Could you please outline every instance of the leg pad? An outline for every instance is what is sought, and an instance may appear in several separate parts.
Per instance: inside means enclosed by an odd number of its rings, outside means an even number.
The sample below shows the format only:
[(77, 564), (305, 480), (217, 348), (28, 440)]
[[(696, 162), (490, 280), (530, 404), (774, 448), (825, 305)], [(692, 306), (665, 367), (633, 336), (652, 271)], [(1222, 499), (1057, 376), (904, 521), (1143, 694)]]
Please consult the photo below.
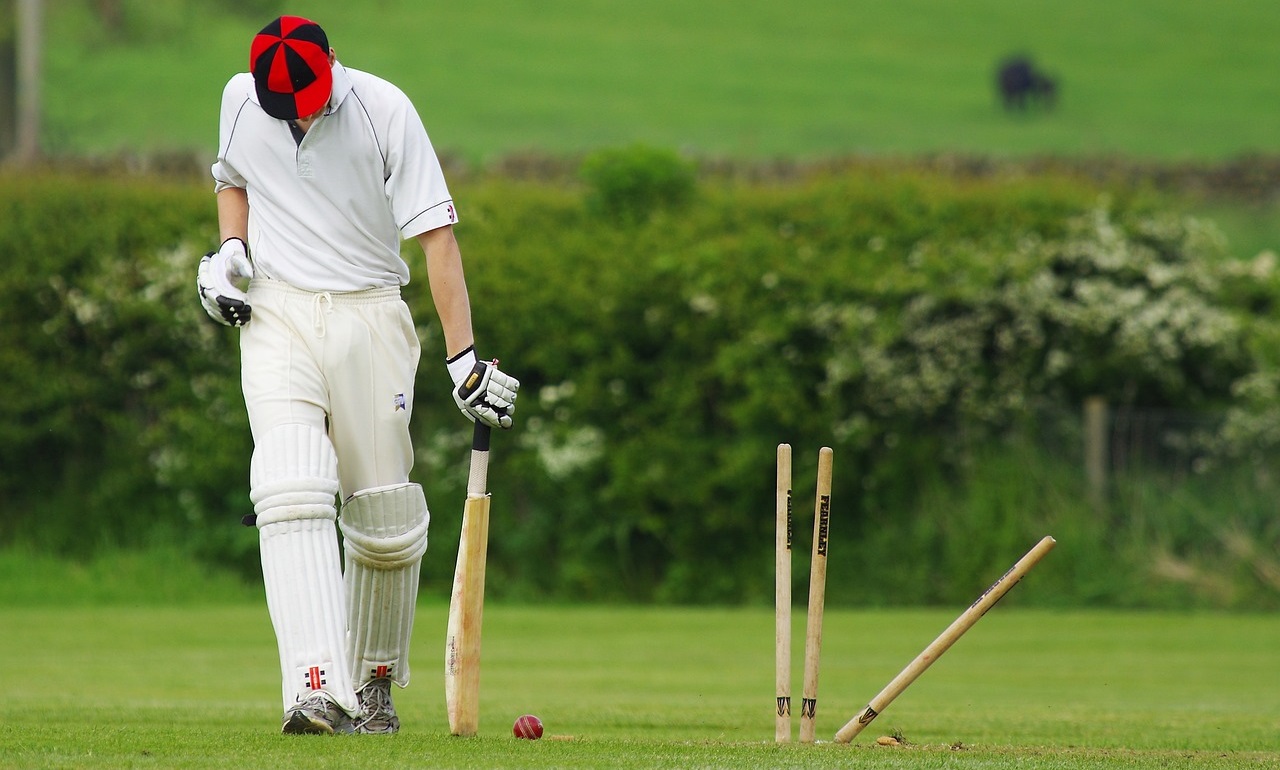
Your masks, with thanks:
[(268, 608), (278, 643), (282, 675), (282, 699), (286, 709), (321, 690), (351, 714), (359, 707), (351, 682), (346, 641), (345, 594), (337, 542), (335, 499), (338, 488), (336, 456), (326, 434), (307, 425), (289, 424), (276, 427), (259, 439), (251, 463), (251, 499), (255, 506)]
[(353, 686), (356, 691), (373, 679), (386, 678), (403, 687), (409, 682), (408, 653), (416, 604), (421, 560), (427, 547), (427, 535), (430, 517), (421, 487), (413, 482), (360, 491), (352, 496), (343, 505), (341, 526), (346, 556), (345, 580), (348, 598), (348, 623)]

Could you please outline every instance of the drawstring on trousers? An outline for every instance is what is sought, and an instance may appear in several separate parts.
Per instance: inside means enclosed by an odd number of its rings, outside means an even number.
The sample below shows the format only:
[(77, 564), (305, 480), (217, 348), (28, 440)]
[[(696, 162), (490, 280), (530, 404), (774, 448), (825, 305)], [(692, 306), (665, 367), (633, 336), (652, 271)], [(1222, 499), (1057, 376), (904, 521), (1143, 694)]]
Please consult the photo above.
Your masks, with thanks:
[(324, 339), (328, 331), (325, 316), (333, 312), (333, 298), (329, 292), (323, 291), (314, 295), (313, 304), (313, 324), (318, 338)]

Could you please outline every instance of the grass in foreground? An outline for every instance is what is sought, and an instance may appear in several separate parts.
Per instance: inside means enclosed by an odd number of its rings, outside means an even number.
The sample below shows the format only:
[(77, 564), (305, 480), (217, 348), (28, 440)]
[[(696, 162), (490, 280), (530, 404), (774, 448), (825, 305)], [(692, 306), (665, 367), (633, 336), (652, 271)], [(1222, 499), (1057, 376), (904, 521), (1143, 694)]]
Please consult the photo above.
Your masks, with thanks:
[[(440, 767), (747, 768), (833, 767), (1210, 768), (1280, 766), (1279, 617), (1253, 616), (1048, 612), (998, 606), (851, 745), (773, 745), (772, 613), (764, 609), (681, 609), (490, 607), (486, 612), (481, 738), (466, 740), (447, 736), (440, 672), (446, 607), (423, 605), (416, 630), (413, 686), (396, 694), (405, 730), (393, 739), (280, 737), (276, 654), (264, 607), (243, 603), (220, 607), (0, 608), (0, 768)], [(818, 735), (826, 740), (958, 614), (956, 610), (830, 611), (826, 617)], [(521, 713), (537, 713), (547, 725), (547, 738), (534, 744), (510, 738), (510, 723)], [(804, 613), (797, 613), (793, 693), (799, 698)], [(877, 748), (875, 738), (897, 731), (910, 745)]]

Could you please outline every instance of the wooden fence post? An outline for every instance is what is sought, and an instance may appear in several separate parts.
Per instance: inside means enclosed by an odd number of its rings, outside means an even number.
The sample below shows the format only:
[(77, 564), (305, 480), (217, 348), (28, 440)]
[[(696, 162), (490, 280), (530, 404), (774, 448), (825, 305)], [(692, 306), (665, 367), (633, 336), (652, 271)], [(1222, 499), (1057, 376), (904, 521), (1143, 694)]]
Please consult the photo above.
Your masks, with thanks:
[(40, 157), (41, 99), (41, 87), (43, 48), (43, 0), (17, 0), (15, 17), (16, 65), (16, 117), (13, 158), (19, 164), (32, 164)]
[(1086, 477), (1090, 499), (1095, 506), (1101, 506), (1105, 498), (1109, 466), (1109, 407), (1102, 397), (1095, 396), (1087, 398), (1084, 405), (1084, 452)]

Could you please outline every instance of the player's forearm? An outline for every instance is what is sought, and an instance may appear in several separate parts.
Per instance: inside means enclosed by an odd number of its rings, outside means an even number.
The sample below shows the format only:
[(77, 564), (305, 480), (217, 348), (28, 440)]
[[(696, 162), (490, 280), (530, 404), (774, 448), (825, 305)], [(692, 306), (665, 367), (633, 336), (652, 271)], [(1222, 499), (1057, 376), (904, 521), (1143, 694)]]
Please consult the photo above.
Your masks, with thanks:
[(247, 227), (249, 207), (246, 189), (229, 187), (218, 192), (216, 198), (220, 238), (222, 242), (230, 238), (239, 238), (247, 242)]
[(450, 225), (417, 236), (426, 256), (428, 279), (431, 293), (441, 325), (444, 337), (447, 357), (451, 358), (474, 343), (469, 300), (460, 250)]

